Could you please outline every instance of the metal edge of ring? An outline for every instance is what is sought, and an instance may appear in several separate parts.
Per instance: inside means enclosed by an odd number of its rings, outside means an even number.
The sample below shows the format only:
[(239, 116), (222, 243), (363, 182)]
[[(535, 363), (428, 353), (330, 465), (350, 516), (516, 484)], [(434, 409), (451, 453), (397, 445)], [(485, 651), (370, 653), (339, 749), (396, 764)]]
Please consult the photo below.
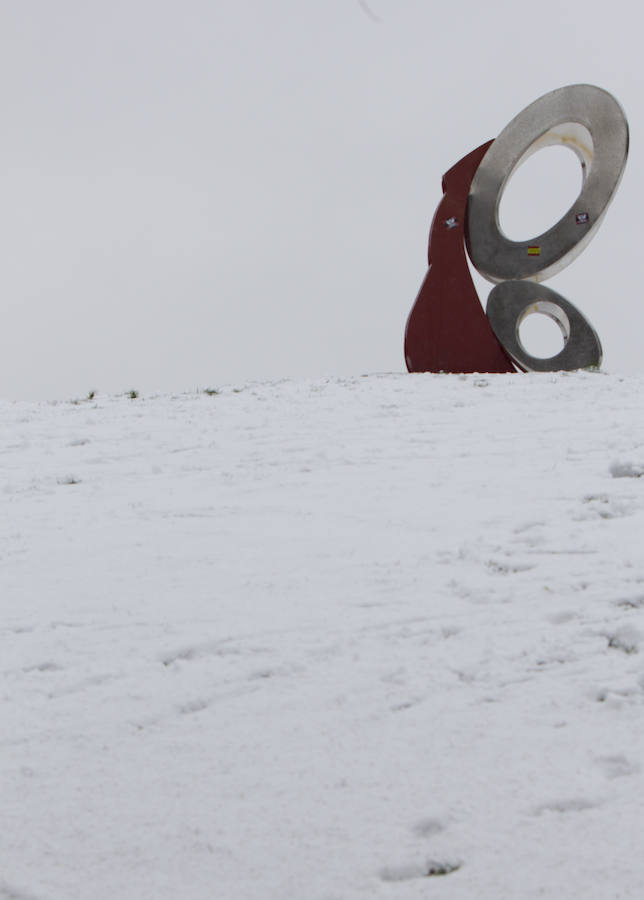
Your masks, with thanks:
[[(595, 234), (621, 179), (628, 154), (629, 134), (625, 115), (617, 100), (607, 91), (591, 85), (571, 85), (551, 92), (534, 101), (513, 119), (489, 148), (474, 177), (468, 201), (466, 232), (467, 249), (474, 267), (490, 281), (548, 278), (560, 271), (581, 252)], [(593, 141), (593, 158), (579, 196), (567, 213), (547, 231), (528, 241), (512, 241), (502, 234), (498, 220), (498, 208), (504, 189), (517, 167), (529, 156), (532, 146), (549, 133), (567, 123), (578, 124), (587, 129)], [(580, 233), (575, 212), (586, 216), (584, 231)]]
[[(573, 304), (555, 291), (541, 284), (523, 280), (502, 282), (493, 288), (488, 297), (486, 312), (492, 328), (496, 336), (516, 364), (525, 371), (535, 372), (568, 371), (600, 367), (602, 360), (602, 349), (600, 339), (591, 324)], [(532, 356), (522, 344), (519, 335), (520, 325), (531, 306), (550, 305), (562, 312), (567, 323), (568, 338), (562, 350), (554, 356), (545, 358)], [(557, 314), (550, 316), (559, 322)]]

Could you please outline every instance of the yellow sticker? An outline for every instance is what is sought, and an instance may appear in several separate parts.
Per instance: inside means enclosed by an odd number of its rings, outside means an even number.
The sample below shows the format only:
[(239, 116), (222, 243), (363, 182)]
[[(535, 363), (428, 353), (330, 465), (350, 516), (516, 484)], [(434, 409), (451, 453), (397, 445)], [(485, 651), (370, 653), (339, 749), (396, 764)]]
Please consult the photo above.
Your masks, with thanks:
[(528, 255), (533, 256), (538, 256), (541, 254), (541, 250), (540, 246), (529, 246), (528, 249)]

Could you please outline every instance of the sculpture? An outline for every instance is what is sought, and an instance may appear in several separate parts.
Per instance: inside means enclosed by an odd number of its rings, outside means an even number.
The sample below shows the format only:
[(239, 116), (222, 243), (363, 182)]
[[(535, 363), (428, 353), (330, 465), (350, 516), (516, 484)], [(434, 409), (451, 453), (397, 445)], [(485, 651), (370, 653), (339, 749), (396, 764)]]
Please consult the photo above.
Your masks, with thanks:
[[(430, 230), (428, 253), (429, 268), (408, 318), (405, 333), (405, 359), (409, 372), (503, 372), (567, 370), (599, 366), (602, 358), (601, 342), (589, 322), (571, 302), (540, 283), (561, 271), (580, 254), (596, 232), (622, 177), (627, 157), (629, 137), (627, 121), (618, 102), (607, 92), (592, 85), (573, 85), (554, 90), (532, 103), (510, 122), (495, 140), (485, 143), (459, 161), (443, 176), (443, 197), (435, 213)], [(533, 153), (554, 143), (568, 146), (577, 154), (582, 166), (582, 190), (573, 204), (554, 226), (529, 241), (511, 241), (503, 234), (499, 222), (499, 203), (512, 173)], [(528, 354), (520, 339), (519, 328), (526, 315), (536, 312), (549, 316), (560, 326), (565, 347), (553, 357), (542, 359)], [(473, 266), (496, 286), (489, 295), (486, 313), (482, 307), (467, 265), (466, 248)]]

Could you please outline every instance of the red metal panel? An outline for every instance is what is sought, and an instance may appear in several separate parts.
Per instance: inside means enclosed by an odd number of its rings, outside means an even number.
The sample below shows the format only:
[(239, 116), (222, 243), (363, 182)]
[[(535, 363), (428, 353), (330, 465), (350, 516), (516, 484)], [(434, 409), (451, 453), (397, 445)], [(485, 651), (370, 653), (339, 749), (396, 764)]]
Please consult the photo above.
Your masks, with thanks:
[(479, 299), (468, 268), (464, 239), (464, 229), (468, 195), (473, 177), (483, 157), (493, 141), (489, 141), (463, 158), (444, 175), (442, 183), (444, 195), (436, 211), (430, 231), (428, 255), (429, 269), (408, 318), (405, 333), (405, 359), (409, 372), (474, 372), (499, 373), (516, 371), (510, 359), (494, 335)]

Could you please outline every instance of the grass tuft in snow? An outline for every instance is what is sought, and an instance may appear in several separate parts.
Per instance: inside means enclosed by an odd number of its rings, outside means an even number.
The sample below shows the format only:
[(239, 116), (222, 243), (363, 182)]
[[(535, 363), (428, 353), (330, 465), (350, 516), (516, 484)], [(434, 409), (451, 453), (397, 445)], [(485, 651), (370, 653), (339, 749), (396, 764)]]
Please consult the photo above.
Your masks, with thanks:
[(429, 860), (424, 864), (414, 863), (410, 863), (393, 866), (389, 866), (381, 870), (380, 875), (382, 881), (390, 883), (407, 881), (421, 878), (447, 875), (457, 871), (463, 866), (463, 862), (454, 860), (450, 861), (444, 860)]
[(75, 476), (71, 474), (57, 478), (57, 483), (60, 485), (74, 485), (79, 484), (81, 480)]
[(454, 861), (450, 862), (446, 861), (432, 861), (428, 863), (428, 867), (426, 873), (427, 877), (447, 875), (459, 870), (462, 866), (461, 861)]

